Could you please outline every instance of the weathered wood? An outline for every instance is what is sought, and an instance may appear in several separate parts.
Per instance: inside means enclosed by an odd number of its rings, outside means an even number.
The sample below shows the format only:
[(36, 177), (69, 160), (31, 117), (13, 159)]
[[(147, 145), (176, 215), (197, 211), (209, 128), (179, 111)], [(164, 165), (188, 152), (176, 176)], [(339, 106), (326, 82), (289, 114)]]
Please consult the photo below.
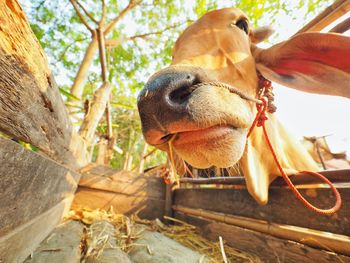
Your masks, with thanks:
[(161, 234), (157, 232), (153, 232), (145, 231), (139, 239), (134, 243), (140, 244), (133, 247), (129, 255), (133, 263), (150, 263), (181, 262), (195, 263), (200, 262), (209, 262), (209, 260), (202, 255)]
[(10, 140), (0, 138), (0, 232), (0, 236), (5, 235), (12, 231), (21, 225), (31, 220), (35, 217), (48, 210), (55, 205), (66, 198), (72, 198), (76, 189), (80, 175), (50, 160), (36, 153), (26, 149), (20, 145)]
[(273, 237), (256, 231), (248, 230), (243, 228), (222, 223), (215, 222), (211, 220), (206, 220), (205, 219), (176, 212), (175, 217), (181, 220), (185, 221), (198, 227), (200, 233), (204, 236), (213, 241), (217, 241), (220, 235), (226, 243), (231, 246), (259, 257), (263, 262), (276, 263), (282, 262), (287, 263), (314, 262), (322, 263), (335, 262), (350, 263), (350, 258), (342, 255), (338, 255), (304, 245), (299, 243)]
[[(48, 65), (46, 57), (39, 43), (31, 29), (24, 13), (17, 0), (0, 1), (0, 115), (0, 130), (9, 135), (36, 146), (51, 158), (59, 162), (72, 167), (78, 167), (75, 153), (82, 144), (77, 145), (79, 138), (72, 139), (74, 136), (72, 128), (65, 106)], [(81, 160), (83, 165), (87, 160)], [(79, 152), (83, 156), (81, 148)]]
[(83, 172), (79, 183), (79, 186), (107, 191), (117, 193), (142, 197), (148, 197), (163, 200), (165, 199), (165, 190), (164, 183), (162, 178), (158, 178), (151, 176), (147, 176), (134, 173), (127, 171), (119, 171), (109, 167), (100, 165), (102, 166), (96, 166), (90, 169)]
[[(268, 204), (264, 206), (258, 205), (254, 199), (249, 194), (246, 189), (211, 189), (198, 188), (194, 189), (179, 189), (175, 190), (174, 205), (184, 205), (193, 208), (200, 208), (222, 213), (247, 217), (257, 219), (261, 219), (272, 222), (309, 228), (346, 235), (350, 235), (350, 188), (338, 188), (343, 200), (343, 204), (340, 210), (336, 214), (330, 215), (322, 215), (316, 214), (303, 206), (294, 196), (288, 188), (273, 188), (269, 190), (269, 199)], [(333, 206), (334, 198), (330, 189), (325, 188), (315, 189), (311, 188), (309, 189), (300, 189), (300, 191), (310, 202), (318, 207), (328, 207)]]
[(130, 215), (136, 213), (142, 218), (153, 219), (158, 218), (162, 219), (164, 214), (165, 204), (165, 187), (162, 178), (151, 176), (142, 175), (126, 171), (119, 171), (109, 167), (101, 165), (94, 165), (92, 164), (81, 170), (82, 176), (72, 206), (75, 208), (81, 208), (86, 207), (94, 209), (100, 208), (107, 210), (112, 206), (115, 212)]
[(77, 208), (78, 209), (82, 208), (101, 209), (107, 210), (112, 207), (114, 212), (123, 214), (127, 215), (138, 214), (139, 217), (147, 219), (153, 219), (157, 218), (162, 219), (164, 214), (165, 201), (163, 200), (152, 198), (145, 196), (139, 196), (123, 194), (116, 193), (103, 190), (100, 190), (82, 187), (79, 186), (72, 204), (73, 209)]
[(45, 212), (40, 214), (36, 217), (22, 225), (5, 235), (1, 235), (0, 240), (0, 262), (17, 262), (23, 262), (35, 249), (40, 243), (54, 228), (58, 224), (61, 219), (62, 215), (69, 210), (71, 200), (72, 199), (68, 198), (63, 200)]
[[(221, 184), (226, 185), (245, 186), (246, 184), (244, 176), (233, 176), (231, 177), (222, 177), (200, 178), (181, 178), (180, 181), (181, 184)], [(330, 170), (320, 171), (319, 173), (323, 175), (329, 179), (333, 183), (346, 183), (346, 182), (350, 183), (350, 169), (344, 169), (342, 170)], [(309, 174), (304, 174), (300, 173), (300, 174), (289, 176), (294, 185), (319, 184), (323, 182), (318, 178)], [(270, 186), (270, 188), (276, 187), (287, 186), (285, 182), (282, 177), (278, 177)]]
[(81, 254), (81, 241), (83, 238), (84, 225), (78, 221), (74, 221), (70, 220), (63, 223), (56, 227), (54, 230), (40, 245), (24, 263), (44, 263), (51, 262), (49, 263), (76, 262), (80, 262)]
[(271, 222), (244, 217), (224, 214), (201, 209), (195, 209), (182, 206), (174, 206), (173, 209), (178, 212), (184, 213), (193, 216), (200, 217), (205, 219), (228, 224), (256, 231), (279, 238), (280, 238), (297, 242), (313, 247), (330, 251), (350, 256), (350, 238), (347, 236), (321, 231), (282, 224), (278, 224)]
[(164, 215), (169, 217), (173, 217), (173, 211), (172, 207), (173, 203), (173, 193), (172, 186), (171, 184), (167, 184), (165, 187), (166, 191), (165, 196), (165, 204)]
[(114, 226), (110, 223), (106, 221), (97, 221), (90, 225), (87, 231), (86, 244), (87, 246), (86, 251), (86, 255), (85, 259), (87, 263), (102, 263), (106, 262), (123, 263), (131, 263), (131, 262), (126, 253), (121, 250), (117, 245), (117, 241), (115, 236), (116, 230)]
[(61, 219), (63, 214), (70, 206), (80, 175), (59, 164), (36, 153), (26, 149), (20, 145), (10, 140), (0, 138), (0, 237), (0, 262), (22, 262), (49, 233)]

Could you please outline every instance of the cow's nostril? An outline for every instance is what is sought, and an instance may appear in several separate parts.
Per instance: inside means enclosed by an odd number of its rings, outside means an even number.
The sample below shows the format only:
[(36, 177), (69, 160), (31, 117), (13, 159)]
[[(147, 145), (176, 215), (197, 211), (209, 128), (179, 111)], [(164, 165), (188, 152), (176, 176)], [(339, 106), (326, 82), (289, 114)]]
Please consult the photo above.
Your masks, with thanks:
[(161, 140), (163, 143), (169, 141), (173, 135), (174, 134), (168, 134), (166, 135), (162, 137), (161, 136)]
[(170, 100), (175, 103), (180, 104), (186, 102), (188, 98), (192, 93), (194, 90), (194, 88), (193, 87), (200, 82), (198, 79), (191, 75), (187, 75), (186, 78), (186, 80), (190, 80), (185, 82), (187, 83), (181, 83), (177, 88), (170, 92), (169, 97)]
[(198, 70), (182, 70), (170, 68), (156, 74), (148, 81), (145, 87), (141, 92), (138, 99), (138, 107), (141, 114), (152, 118), (158, 118), (165, 122), (169, 121), (168, 119), (182, 118), (188, 111), (187, 106), (191, 95), (198, 86), (199, 83), (205, 82), (205, 75)]
[(192, 92), (191, 85), (185, 85), (178, 88), (177, 89), (172, 91), (169, 95), (170, 100), (173, 102), (180, 104), (185, 101), (186, 101), (188, 97)]

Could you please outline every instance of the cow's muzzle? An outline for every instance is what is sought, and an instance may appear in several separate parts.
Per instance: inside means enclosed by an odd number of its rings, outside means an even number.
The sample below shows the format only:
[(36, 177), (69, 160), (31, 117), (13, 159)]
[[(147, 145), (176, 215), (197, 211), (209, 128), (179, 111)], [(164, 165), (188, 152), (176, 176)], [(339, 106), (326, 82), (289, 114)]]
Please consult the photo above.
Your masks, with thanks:
[[(167, 140), (167, 136), (173, 131), (168, 131), (168, 125), (172, 123), (178, 123), (182, 121), (190, 121), (190, 115), (188, 111), (188, 102), (195, 86), (207, 80), (206, 76), (203, 71), (197, 68), (173, 66), (160, 71), (151, 77), (139, 95), (138, 100), (138, 107), (142, 125), (142, 128), (147, 142), (153, 145), (161, 144)], [(146, 136), (150, 130), (151, 132), (151, 136)]]

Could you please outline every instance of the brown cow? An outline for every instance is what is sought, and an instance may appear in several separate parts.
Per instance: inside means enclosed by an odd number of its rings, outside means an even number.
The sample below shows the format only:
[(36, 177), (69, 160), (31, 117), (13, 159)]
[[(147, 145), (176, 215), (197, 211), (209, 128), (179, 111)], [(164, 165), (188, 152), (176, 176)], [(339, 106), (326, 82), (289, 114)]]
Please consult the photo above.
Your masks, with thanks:
[[(255, 46), (272, 32), (266, 28), (255, 30), (251, 29), (247, 17), (240, 9), (228, 8), (208, 13), (184, 31), (177, 41), (173, 50), (173, 58), (171, 66), (154, 74), (139, 95), (138, 106), (145, 138), (148, 143), (169, 152), (168, 142), (170, 139), (175, 157), (180, 158), (197, 168), (207, 168), (213, 166), (224, 168), (231, 167), (238, 163), (246, 179), (248, 190), (259, 203), (264, 204), (268, 201), (268, 186), (279, 174), (260, 128), (256, 128), (247, 140), (247, 133), (256, 114), (255, 98), (258, 91), (258, 71), (266, 78), (290, 87), (304, 91), (343, 96), (350, 98), (350, 38), (335, 34), (307, 33), (298, 35), (284, 42), (267, 49), (261, 49)], [(299, 142), (289, 134), (272, 114), (265, 125), (283, 168), (290, 175), (300, 170), (317, 170), (318, 166)], [(297, 102), (291, 101), (290, 108), (297, 107)]]

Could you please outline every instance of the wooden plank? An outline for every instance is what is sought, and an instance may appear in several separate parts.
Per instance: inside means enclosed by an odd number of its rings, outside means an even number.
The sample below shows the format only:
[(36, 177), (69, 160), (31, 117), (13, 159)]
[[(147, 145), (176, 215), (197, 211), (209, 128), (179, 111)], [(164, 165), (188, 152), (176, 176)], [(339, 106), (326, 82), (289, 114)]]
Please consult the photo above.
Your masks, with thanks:
[(94, 189), (83, 187), (78, 187), (72, 206), (73, 209), (87, 208), (96, 209), (101, 209), (108, 210), (111, 206), (115, 212), (127, 215), (138, 214), (139, 217), (147, 219), (154, 219), (156, 218), (163, 219), (165, 203), (164, 199), (158, 199), (145, 196), (139, 196), (123, 194), (102, 190)]
[(0, 33), (0, 130), (9, 135), (36, 146), (52, 159), (74, 168), (79, 166), (75, 156), (81, 158), (79, 162), (84, 163), (83, 145), (78, 136), (74, 137), (72, 126), (63, 101), (53, 77), (43, 50), (31, 29), (24, 13), (17, 0), (0, 1), (0, 16), (1, 20)]
[(81, 222), (77, 221), (69, 220), (57, 226), (54, 230), (39, 246), (25, 262), (26, 263), (44, 263), (48, 262), (53, 263), (72, 262), (80, 262), (81, 254), (81, 241), (83, 237), (84, 230), (84, 226)]
[(210, 210), (188, 208), (184, 206), (173, 206), (174, 211), (181, 212), (189, 215), (203, 218), (209, 220), (213, 220), (221, 223), (225, 223), (270, 235), (275, 237), (302, 243), (309, 246), (334, 252), (350, 256), (350, 238), (347, 236), (306, 228), (299, 227), (282, 224), (278, 224), (271, 222), (244, 217), (224, 214), (210, 211)]
[(10, 140), (0, 138), (0, 232), (0, 236), (5, 235), (22, 225), (48, 210), (66, 198), (72, 198), (76, 189), (80, 175), (59, 164), (36, 153), (26, 149), (20, 145)]
[(198, 227), (200, 233), (214, 242), (217, 242), (220, 236), (224, 239), (225, 243), (233, 247), (257, 256), (264, 262), (276, 263), (282, 262), (289, 263), (312, 262), (324, 263), (333, 262), (350, 263), (350, 258), (342, 255), (339, 255), (310, 247), (299, 243), (277, 238), (254, 231), (235, 226), (230, 225), (209, 220), (176, 212), (175, 217), (181, 220), (185, 221)]
[[(199, 208), (231, 215), (236, 215), (251, 218), (264, 220), (276, 223), (292, 225), (324, 231), (345, 235), (350, 235), (350, 188), (342, 188), (339, 189), (343, 199), (343, 203), (342, 207), (338, 213), (331, 215), (323, 215), (317, 214), (305, 208), (294, 196), (289, 189), (283, 188), (273, 188), (269, 190), (269, 201), (267, 205), (263, 206), (258, 205), (254, 199), (249, 194), (246, 189), (213, 189), (198, 188), (194, 189), (179, 189), (175, 190), (174, 204), (186, 206), (192, 208)], [(334, 199), (330, 190), (326, 188), (318, 189), (300, 189), (300, 192), (313, 204), (319, 207), (329, 207), (333, 205)]]
[(126, 171), (119, 171), (107, 166), (101, 165), (94, 165), (92, 164), (81, 170), (82, 176), (73, 204), (73, 208), (82, 208), (86, 207), (94, 209), (98, 208), (107, 210), (112, 206), (115, 212), (130, 215), (136, 213), (141, 217), (149, 219), (159, 218), (162, 219), (164, 214), (165, 200), (165, 186), (162, 178), (151, 176), (142, 175)]
[(72, 199), (68, 198), (63, 200), (54, 206), (50, 209), (34, 218), (30, 221), (18, 227), (6, 235), (0, 237), (0, 261), (5, 263), (10, 262), (23, 262), (35, 249), (40, 243), (54, 228), (60, 221), (62, 216), (70, 207), (71, 200)]
[[(179, 183), (186, 184), (219, 184), (228, 185), (245, 186), (246, 184), (244, 176), (233, 176), (231, 177), (223, 177), (201, 178), (181, 178)], [(342, 169), (340, 170), (330, 170), (320, 171), (319, 173), (323, 175), (329, 179), (333, 183), (350, 183), (350, 169)], [(309, 174), (304, 174), (300, 173), (300, 174), (290, 176), (290, 178), (295, 185), (318, 184), (323, 182), (318, 178)], [(277, 187), (286, 186), (286, 184), (282, 177), (278, 177), (271, 185), (270, 187)]]
[[(170, 184), (168, 184), (164, 187), (166, 188), (165, 201), (165, 206), (164, 215), (168, 217), (173, 217), (173, 211), (172, 207), (173, 201), (173, 194), (172, 185)], [(170, 221), (166, 222), (169, 223), (170, 223)]]
[(80, 180), (79, 185), (84, 187), (108, 191), (123, 194), (143, 197), (147, 197), (164, 200), (165, 198), (165, 190), (164, 183), (162, 178), (151, 176), (147, 176), (127, 171), (119, 171), (103, 165), (95, 166), (89, 169), (84, 169), (82, 176)]

